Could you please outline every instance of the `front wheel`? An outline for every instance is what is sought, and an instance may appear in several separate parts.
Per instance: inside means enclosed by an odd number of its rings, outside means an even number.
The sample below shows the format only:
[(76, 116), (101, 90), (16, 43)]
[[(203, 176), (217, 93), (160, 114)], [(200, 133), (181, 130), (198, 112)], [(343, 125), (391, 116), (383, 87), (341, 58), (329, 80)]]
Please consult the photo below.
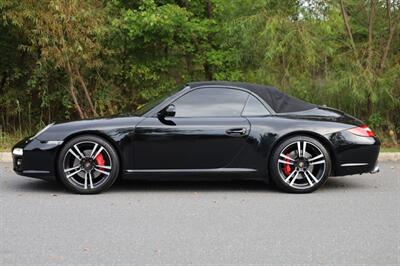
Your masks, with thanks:
[(85, 194), (93, 194), (102, 192), (109, 188), (114, 183), (118, 176), (119, 172), (119, 162), (118, 157), (113, 147), (105, 140), (96, 136), (88, 135), (75, 138), (68, 142), (62, 149), (58, 158), (57, 169), (59, 178), (66, 188), (76, 193)]
[(296, 136), (288, 139), (282, 142), (274, 151), (270, 165), (270, 169), (271, 179), (277, 187), (284, 191), (296, 193), (306, 193), (315, 191), (326, 181), (330, 173), (331, 167), (331, 160), (328, 152), (324, 146), (318, 140), (305, 136)]

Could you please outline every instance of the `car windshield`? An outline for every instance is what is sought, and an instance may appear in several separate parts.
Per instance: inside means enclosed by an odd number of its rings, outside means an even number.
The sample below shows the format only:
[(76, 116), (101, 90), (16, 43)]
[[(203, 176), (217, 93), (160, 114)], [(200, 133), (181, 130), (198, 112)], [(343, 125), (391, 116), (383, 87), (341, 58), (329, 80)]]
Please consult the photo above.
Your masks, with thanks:
[(165, 94), (161, 95), (157, 98), (142, 105), (138, 107), (138, 109), (133, 112), (135, 114), (133, 115), (141, 116), (145, 114), (159, 104), (165, 101), (166, 101), (178, 91), (183, 88), (181, 87), (183, 86), (179, 86), (170, 91)]

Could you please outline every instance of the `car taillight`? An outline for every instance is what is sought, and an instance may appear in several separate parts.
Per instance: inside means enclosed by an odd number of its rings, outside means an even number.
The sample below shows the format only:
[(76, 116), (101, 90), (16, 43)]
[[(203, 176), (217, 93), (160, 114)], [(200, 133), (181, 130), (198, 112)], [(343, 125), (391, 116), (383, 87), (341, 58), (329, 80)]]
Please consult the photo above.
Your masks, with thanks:
[(369, 137), (373, 137), (376, 135), (373, 132), (367, 125), (362, 125), (364, 126), (361, 126), (349, 129), (348, 131), (354, 134), (360, 136)]

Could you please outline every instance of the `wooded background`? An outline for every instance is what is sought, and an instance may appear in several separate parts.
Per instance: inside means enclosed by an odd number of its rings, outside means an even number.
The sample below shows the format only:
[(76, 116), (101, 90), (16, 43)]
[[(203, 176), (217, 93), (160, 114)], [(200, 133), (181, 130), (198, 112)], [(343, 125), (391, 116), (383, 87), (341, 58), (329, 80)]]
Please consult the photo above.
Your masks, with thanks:
[(122, 0), (103, 1), (94, 0), (0, 0), (0, 119), (3, 130), (8, 134), (31, 133), (49, 122), (109, 115), (133, 111), (145, 103), (189, 81), (216, 80), (244, 81), (275, 86), (287, 93), (310, 102), (338, 108), (364, 120), (374, 129), (387, 135), (391, 132), (391, 138), (400, 131), (400, 0), (333, 0), (138, 0), (134, 1)]

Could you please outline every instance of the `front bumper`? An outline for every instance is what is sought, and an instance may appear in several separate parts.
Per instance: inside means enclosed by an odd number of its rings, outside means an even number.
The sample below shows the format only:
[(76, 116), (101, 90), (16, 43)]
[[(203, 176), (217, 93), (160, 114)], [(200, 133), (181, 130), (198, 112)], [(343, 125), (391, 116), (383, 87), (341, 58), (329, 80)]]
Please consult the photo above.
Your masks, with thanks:
[(55, 169), (56, 163), (56, 158), (60, 147), (63, 142), (48, 142), (40, 141), (36, 139), (32, 139), (26, 138), (19, 142), (14, 146), (12, 150), (13, 166), (14, 171), (18, 174), (24, 176), (48, 180), (55, 180), (56, 173)]

